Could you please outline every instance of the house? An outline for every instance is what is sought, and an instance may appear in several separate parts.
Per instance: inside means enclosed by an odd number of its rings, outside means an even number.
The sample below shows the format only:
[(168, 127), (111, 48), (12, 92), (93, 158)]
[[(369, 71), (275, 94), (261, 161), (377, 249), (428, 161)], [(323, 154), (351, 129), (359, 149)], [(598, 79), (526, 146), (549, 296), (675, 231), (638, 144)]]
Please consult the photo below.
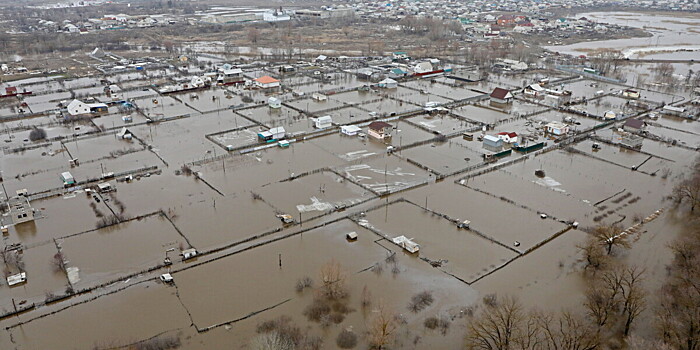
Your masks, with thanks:
[(496, 21), (499, 26), (509, 26), (514, 25), (516, 21), (516, 17), (513, 15), (501, 15)]
[(239, 68), (230, 68), (228, 69), (223, 69), (217, 78), (217, 84), (225, 85), (229, 85), (242, 83), (246, 82), (242, 74), (244, 72)]
[(369, 124), (369, 128), (368, 133), (371, 136), (382, 140), (386, 138), (391, 136), (392, 128), (391, 124), (381, 121), (377, 121)]
[(644, 137), (632, 134), (627, 134), (622, 137), (620, 143), (625, 146), (632, 148), (640, 148), (642, 145)]
[(399, 236), (392, 239), (393, 242), (402, 248), (411, 253), (415, 253), (419, 251), (420, 247), (419, 244), (418, 244), (414, 242), (410, 239), (402, 235), (403, 236)]
[(102, 103), (91, 103), (86, 105), (90, 108), (90, 113), (101, 113), (106, 112), (108, 111), (108, 107), (106, 104)]
[(603, 119), (608, 120), (613, 120), (617, 118), (618, 116), (614, 111), (610, 110), (609, 110), (605, 112), (603, 116)]
[(492, 103), (505, 104), (511, 103), (513, 99), (513, 97), (512, 93), (508, 90), (501, 88), (495, 88), (491, 94), (490, 95), (490, 100)]
[(400, 78), (404, 77), (408, 75), (408, 72), (405, 71), (400, 68), (394, 68), (390, 70), (389, 75), (392, 78)]
[(282, 127), (277, 127), (269, 129), (269, 130), (258, 133), (258, 137), (260, 141), (267, 142), (272, 142), (276, 141), (285, 137), (286, 133), (285, 129)]
[(275, 88), (280, 86), (280, 81), (276, 79), (269, 76), (264, 76), (254, 80), (254, 84), (259, 88), (264, 89)]
[(11, 198), (8, 202), (9, 214), (12, 220), (12, 223), (15, 225), (35, 220), (34, 216), (35, 210), (31, 206), (28, 198), (24, 195)]
[(355, 125), (343, 125), (345, 126), (341, 126), (341, 132), (342, 134), (350, 136), (354, 136), (358, 134), (362, 129), (359, 127)]
[(537, 99), (545, 97), (544, 96), (545, 90), (544, 86), (543, 88), (540, 84), (531, 84), (524, 89), (523, 92), (528, 97)]
[(312, 118), (314, 123), (314, 127), (320, 129), (322, 129), (332, 127), (332, 119), (330, 115), (320, 117), (316, 118)]
[(319, 93), (313, 93), (311, 97), (312, 97), (312, 99), (318, 102), (328, 101), (327, 100), (327, 96), (323, 94)]
[(567, 124), (555, 121), (553, 121), (545, 125), (545, 132), (548, 134), (559, 136), (568, 134), (569, 130), (569, 125)]
[(12, 96), (17, 95), (17, 87), (6, 87), (5, 90), (5, 95), (8, 96)]
[(392, 57), (393, 60), (398, 60), (409, 59), (409, 57), (407, 53), (405, 52), (393, 52)]
[(503, 139), (500, 138), (496, 136), (490, 135), (485, 135), (483, 138), (483, 147), (487, 148), (488, 149), (499, 149), (503, 147)]
[(417, 64), (413, 67), (413, 69), (414, 73), (419, 75), (422, 74), (429, 73), (433, 71), (433, 65), (429, 62), (421, 62)]
[(623, 90), (622, 95), (623, 97), (633, 99), (639, 99), (640, 97), (640, 92), (635, 90), (629, 89), (625, 89), (627, 90)]
[(662, 109), (662, 113), (669, 115), (674, 115), (678, 116), (685, 112), (685, 108), (680, 107), (676, 107), (669, 105), (665, 105)]
[(278, 109), (282, 107), (282, 103), (281, 100), (275, 97), (270, 97), (268, 100), (268, 106), (273, 109)]
[(67, 107), (68, 114), (72, 116), (75, 116), (85, 114), (89, 114), (90, 112), (90, 107), (86, 104), (76, 99), (75, 99), (69, 103)]
[(637, 132), (642, 131), (645, 125), (644, 121), (637, 119), (629, 118), (631, 119), (627, 119), (623, 125), (623, 130), (627, 131), (628, 132)]
[(497, 137), (504, 141), (502, 142), (509, 143), (517, 143), (518, 141), (518, 137), (517, 133), (513, 132), (498, 132)]
[(382, 88), (392, 89), (398, 87), (398, 82), (390, 78), (386, 78), (378, 83), (378, 86)]

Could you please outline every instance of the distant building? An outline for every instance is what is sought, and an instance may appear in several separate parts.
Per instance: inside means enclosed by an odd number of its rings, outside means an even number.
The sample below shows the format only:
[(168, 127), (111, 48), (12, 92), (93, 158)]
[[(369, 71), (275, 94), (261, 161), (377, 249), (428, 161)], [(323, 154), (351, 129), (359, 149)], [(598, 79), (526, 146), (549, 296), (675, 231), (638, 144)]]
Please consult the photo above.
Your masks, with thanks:
[(391, 124), (384, 122), (380, 121), (376, 121), (369, 124), (368, 134), (373, 137), (382, 140), (386, 138), (391, 136), (392, 128)]
[(495, 88), (491, 94), (490, 95), (490, 101), (494, 103), (503, 104), (507, 104), (512, 102), (513, 98), (513, 97), (512, 93), (508, 90), (501, 88)]

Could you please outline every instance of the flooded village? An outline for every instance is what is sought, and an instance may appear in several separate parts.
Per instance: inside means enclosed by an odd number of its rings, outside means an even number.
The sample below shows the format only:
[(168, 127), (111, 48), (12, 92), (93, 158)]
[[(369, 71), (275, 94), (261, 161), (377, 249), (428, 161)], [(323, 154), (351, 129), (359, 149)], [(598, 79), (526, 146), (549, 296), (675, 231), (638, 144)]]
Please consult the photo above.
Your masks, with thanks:
[[(0, 280), (0, 349), (697, 349), (700, 329), (694, 243), (700, 191), (700, 64), (697, 9), (667, 2), (620, 3), (608, 12), (598, 12), (593, 1), (562, 15), (563, 4), (504, 3), (502, 8), (452, 2), (437, 16), (442, 1), (377, 3), (370, 0), (341, 5), (294, 4), (294, 8), (220, 8), (172, 11), (173, 15), (100, 15), (98, 20), (24, 24), (1, 41), (0, 112), (0, 219), (3, 276)], [(89, 40), (67, 52), (19, 53), (21, 39), (47, 32), (68, 43)], [(101, 43), (103, 36), (134, 32), (131, 42)], [(412, 47), (411, 38), (430, 36), (440, 22), (440, 35)], [(41, 4), (30, 9), (49, 14), (67, 7)], [(213, 28), (201, 41), (191, 30)], [(108, 3), (84, 4), (90, 14)], [(300, 33), (316, 29), (323, 40)], [(332, 27), (332, 21), (347, 23), (345, 30)], [(357, 34), (364, 25), (375, 33)]]

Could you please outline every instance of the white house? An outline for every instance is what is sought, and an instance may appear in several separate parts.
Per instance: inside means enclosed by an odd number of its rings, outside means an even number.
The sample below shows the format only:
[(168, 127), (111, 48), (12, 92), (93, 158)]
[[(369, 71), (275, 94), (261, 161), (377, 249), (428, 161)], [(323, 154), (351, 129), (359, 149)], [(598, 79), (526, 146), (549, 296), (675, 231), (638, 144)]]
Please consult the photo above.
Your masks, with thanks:
[(497, 135), (503, 142), (508, 143), (517, 143), (518, 141), (518, 137), (517, 133), (513, 132), (499, 132)]
[(553, 121), (545, 125), (545, 129), (546, 133), (559, 136), (559, 135), (563, 135), (568, 134), (569, 130), (569, 125), (567, 124), (555, 121)]
[(362, 129), (359, 127), (355, 125), (343, 125), (345, 126), (341, 126), (341, 133), (350, 136), (354, 136), (358, 134)]
[(75, 99), (69, 103), (67, 107), (67, 110), (70, 115), (73, 116), (84, 114), (89, 114), (90, 112), (90, 106), (76, 99)]
[(326, 115), (326, 116), (319, 117), (317, 118), (313, 118), (314, 123), (314, 127), (320, 129), (328, 128), (332, 126), (332, 119), (330, 115)]
[(268, 100), (268, 104), (270, 108), (277, 109), (278, 109), (282, 107), (282, 103), (281, 100), (275, 97), (270, 97)]
[(318, 102), (322, 102), (327, 100), (327, 96), (323, 94), (319, 93), (313, 93), (311, 97), (312, 97), (312, 99)]
[(386, 78), (378, 83), (378, 86), (384, 88), (390, 89), (397, 88), (398, 86), (398, 82), (390, 78)]
[(269, 76), (264, 76), (254, 80), (255, 86), (264, 89), (280, 87), (280, 81), (276, 79)]
[(433, 71), (433, 65), (429, 62), (422, 62), (417, 64), (416, 64), (413, 69), (414, 73), (419, 74), (428, 73)]

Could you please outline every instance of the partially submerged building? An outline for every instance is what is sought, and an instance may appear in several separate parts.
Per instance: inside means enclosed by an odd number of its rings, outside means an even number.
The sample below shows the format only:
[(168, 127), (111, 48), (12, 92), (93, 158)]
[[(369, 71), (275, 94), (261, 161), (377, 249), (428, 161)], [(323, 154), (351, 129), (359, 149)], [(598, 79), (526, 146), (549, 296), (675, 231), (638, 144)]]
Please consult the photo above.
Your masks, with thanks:
[(512, 102), (513, 98), (514, 98), (512, 94), (509, 90), (501, 88), (495, 88), (491, 94), (490, 95), (490, 100), (492, 103), (503, 104), (507, 104)]
[(384, 139), (391, 136), (392, 128), (391, 124), (384, 122), (380, 121), (376, 121), (369, 124), (368, 133), (372, 137), (383, 140)]
[(29, 200), (26, 196), (18, 196), (10, 198), (8, 201), (9, 215), (12, 219), (12, 223), (16, 225), (21, 224), (27, 222), (34, 221), (35, 217), (35, 209), (31, 207)]

